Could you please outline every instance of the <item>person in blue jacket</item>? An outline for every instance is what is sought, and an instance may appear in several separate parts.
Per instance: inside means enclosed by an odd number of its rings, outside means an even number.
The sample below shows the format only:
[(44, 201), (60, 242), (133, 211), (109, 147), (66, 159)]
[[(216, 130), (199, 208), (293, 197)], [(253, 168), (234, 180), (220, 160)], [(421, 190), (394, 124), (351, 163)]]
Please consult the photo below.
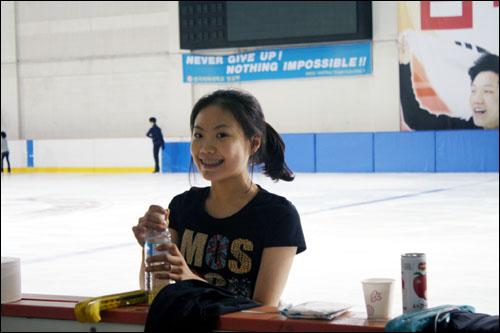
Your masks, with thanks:
[(153, 153), (155, 164), (155, 168), (154, 173), (158, 173), (159, 171), (159, 154), (160, 148), (164, 150), (164, 140), (162, 132), (160, 128), (156, 124), (156, 119), (155, 117), (151, 117), (150, 116), (149, 121), (152, 125), (152, 126), (149, 130), (146, 135), (147, 136), (151, 138), (153, 142)]

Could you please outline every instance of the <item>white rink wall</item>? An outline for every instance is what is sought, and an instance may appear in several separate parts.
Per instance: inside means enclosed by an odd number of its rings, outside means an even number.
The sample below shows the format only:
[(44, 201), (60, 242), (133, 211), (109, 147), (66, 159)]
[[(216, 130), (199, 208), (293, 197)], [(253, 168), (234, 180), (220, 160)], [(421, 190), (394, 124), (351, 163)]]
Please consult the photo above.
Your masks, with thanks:
[[(65, 168), (68, 167), (86, 168), (101, 167), (116, 168), (125, 167), (149, 167), (154, 166), (153, 155), (153, 147), (150, 138), (139, 138), (103, 139), (88, 139), (82, 140), (78, 139), (68, 140), (34, 140), (34, 168), (45, 167)], [(26, 140), (9, 140), (11, 167), (16, 168), (23, 168), (27, 167), (27, 147)]]
[[(10, 152), (9, 156), (10, 162), (12, 168), (23, 168), (27, 167), (27, 157), (26, 140), (8, 140), (9, 152)], [(3, 167), (6, 168), (6, 165)]]

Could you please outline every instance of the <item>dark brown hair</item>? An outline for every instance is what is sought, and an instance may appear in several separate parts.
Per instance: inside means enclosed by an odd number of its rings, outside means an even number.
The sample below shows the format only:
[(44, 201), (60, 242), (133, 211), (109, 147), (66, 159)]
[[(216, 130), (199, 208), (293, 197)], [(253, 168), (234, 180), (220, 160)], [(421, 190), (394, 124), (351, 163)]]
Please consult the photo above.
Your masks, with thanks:
[(294, 175), (285, 162), (285, 145), (279, 134), (265, 121), (263, 112), (260, 104), (255, 97), (248, 93), (237, 90), (218, 90), (199, 99), (192, 109), (190, 120), (190, 127), (192, 133), (196, 116), (205, 108), (212, 105), (218, 106), (224, 110), (230, 112), (242, 128), (247, 139), (251, 139), (256, 134), (262, 137), (261, 145), (258, 151), (250, 157), (250, 162), (253, 172), (253, 166), (263, 164), (262, 169), (266, 175), (276, 181), (280, 180), (291, 181), (294, 179)]

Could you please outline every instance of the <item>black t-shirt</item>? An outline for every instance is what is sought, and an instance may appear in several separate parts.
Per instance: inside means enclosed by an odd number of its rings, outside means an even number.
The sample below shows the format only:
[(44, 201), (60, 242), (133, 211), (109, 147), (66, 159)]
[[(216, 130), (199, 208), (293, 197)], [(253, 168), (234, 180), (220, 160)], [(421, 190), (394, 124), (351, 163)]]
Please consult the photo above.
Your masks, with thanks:
[(193, 187), (188, 191), (174, 197), (169, 206), (170, 212), (170, 227), (178, 232), (180, 250), (191, 270), (199, 275), (214, 285), (226, 288), (237, 294), (252, 298), (264, 248), (274, 247), (297, 246), (297, 254), (305, 250), (306, 246), (299, 216), (294, 206), (285, 198), (271, 193), (261, 188), (252, 200), (238, 212), (229, 217), (220, 219), (214, 218), (205, 211), (205, 203), (210, 191), (210, 187), (202, 188)]

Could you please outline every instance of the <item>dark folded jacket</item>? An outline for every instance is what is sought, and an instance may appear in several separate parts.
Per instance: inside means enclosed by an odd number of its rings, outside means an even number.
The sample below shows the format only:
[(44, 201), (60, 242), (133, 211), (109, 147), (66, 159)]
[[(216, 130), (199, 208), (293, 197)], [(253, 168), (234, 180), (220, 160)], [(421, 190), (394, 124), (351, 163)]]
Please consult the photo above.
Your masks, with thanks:
[(467, 332), (473, 333), (500, 332), (499, 323), (499, 316), (490, 315), (478, 313), (472, 313), (460, 311), (452, 311), (450, 315), (449, 321), (445, 321), (437, 327), (437, 332)]
[(172, 332), (181, 331), (210, 332), (216, 328), (217, 320), (220, 315), (260, 306), (260, 304), (248, 298), (234, 294), (225, 289), (211, 285), (205, 282), (197, 280), (185, 280), (167, 286), (158, 293), (150, 307), (147, 318), (145, 328), (145, 332)]

